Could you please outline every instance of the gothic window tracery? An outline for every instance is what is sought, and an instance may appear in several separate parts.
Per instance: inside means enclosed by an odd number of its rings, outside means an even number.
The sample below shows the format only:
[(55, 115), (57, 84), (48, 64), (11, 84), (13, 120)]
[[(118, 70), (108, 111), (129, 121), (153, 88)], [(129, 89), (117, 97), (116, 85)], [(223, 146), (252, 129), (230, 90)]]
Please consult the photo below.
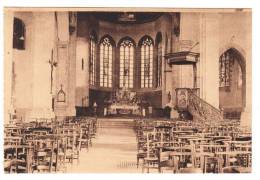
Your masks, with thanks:
[(151, 38), (147, 37), (145, 37), (141, 43), (141, 88), (150, 88), (152, 87), (153, 77), (153, 42)]
[(134, 55), (134, 45), (132, 41), (128, 39), (124, 39), (120, 44), (120, 87), (133, 88), (133, 73)]
[(220, 56), (219, 65), (219, 87), (230, 87), (231, 83), (232, 67), (234, 62), (234, 58), (232, 54), (228, 51), (226, 52)]
[(112, 61), (113, 51), (113, 47), (111, 43), (111, 40), (107, 37), (105, 37), (100, 44), (100, 86), (103, 87), (112, 87)]

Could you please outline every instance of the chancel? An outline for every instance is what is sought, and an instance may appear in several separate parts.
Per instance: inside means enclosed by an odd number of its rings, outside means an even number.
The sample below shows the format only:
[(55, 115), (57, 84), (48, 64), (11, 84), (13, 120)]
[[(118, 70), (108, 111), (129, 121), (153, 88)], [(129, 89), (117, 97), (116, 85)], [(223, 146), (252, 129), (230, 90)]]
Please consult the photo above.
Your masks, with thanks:
[(251, 73), (252, 58), (251, 53), (252, 24), (251, 9), (176, 9), (155, 9), (154, 12), (146, 8), (134, 9), (115, 8), (110, 10), (85, 8), (61, 10), (57, 9), (22, 9), (5, 8), (4, 15), (4, 61), (5, 65), (4, 108), (4, 172), (9, 173), (134, 173), (250, 173), (252, 168), (251, 97), (252, 84)]

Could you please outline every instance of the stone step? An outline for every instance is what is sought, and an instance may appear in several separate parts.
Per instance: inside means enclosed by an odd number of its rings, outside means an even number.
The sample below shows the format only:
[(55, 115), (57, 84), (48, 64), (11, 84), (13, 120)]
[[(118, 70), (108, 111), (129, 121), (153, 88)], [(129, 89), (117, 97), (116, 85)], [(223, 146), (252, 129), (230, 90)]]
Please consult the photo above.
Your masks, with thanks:
[(120, 127), (118, 126), (127, 127), (135, 127), (131, 124), (100, 124), (100, 126), (105, 127), (103, 126), (111, 127), (109, 126), (113, 126)]
[(133, 119), (98, 119), (99, 125), (99, 127), (106, 128), (133, 128), (134, 126), (134, 124)]

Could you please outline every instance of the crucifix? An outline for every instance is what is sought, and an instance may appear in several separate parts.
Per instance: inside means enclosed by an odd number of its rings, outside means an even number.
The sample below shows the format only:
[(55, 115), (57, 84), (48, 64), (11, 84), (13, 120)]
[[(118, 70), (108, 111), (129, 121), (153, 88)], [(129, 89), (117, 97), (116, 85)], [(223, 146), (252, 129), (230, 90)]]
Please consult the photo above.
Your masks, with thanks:
[(51, 55), (51, 59), (47, 62), (50, 64), (51, 70), (51, 84), (50, 93), (52, 94), (53, 80), (53, 71), (55, 66), (56, 68), (58, 64), (55, 60), (54, 62), (53, 55), (53, 50), (52, 48)]

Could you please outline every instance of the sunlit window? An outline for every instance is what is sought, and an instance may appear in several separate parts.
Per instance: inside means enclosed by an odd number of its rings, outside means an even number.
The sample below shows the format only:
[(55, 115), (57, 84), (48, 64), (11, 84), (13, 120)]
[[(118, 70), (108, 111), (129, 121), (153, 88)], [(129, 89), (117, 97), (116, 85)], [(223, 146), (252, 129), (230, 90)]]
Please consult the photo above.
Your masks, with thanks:
[(133, 72), (134, 54), (134, 46), (133, 42), (127, 39), (126, 39), (122, 41), (120, 45), (120, 87), (133, 88)]
[(146, 38), (145, 37), (141, 43), (141, 88), (148, 88), (152, 87), (153, 77), (153, 43), (151, 38), (147, 37)]
[(113, 51), (113, 47), (111, 43), (111, 40), (107, 37), (105, 38), (104, 38), (100, 44), (100, 86), (103, 87), (112, 87), (112, 61)]
[(232, 66), (234, 61), (233, 56), (228, 50), (227, 52), (226, 52), (220, 56), (219, 63), (219, 87), (229, 87), (231, 83), (231, 76)]

